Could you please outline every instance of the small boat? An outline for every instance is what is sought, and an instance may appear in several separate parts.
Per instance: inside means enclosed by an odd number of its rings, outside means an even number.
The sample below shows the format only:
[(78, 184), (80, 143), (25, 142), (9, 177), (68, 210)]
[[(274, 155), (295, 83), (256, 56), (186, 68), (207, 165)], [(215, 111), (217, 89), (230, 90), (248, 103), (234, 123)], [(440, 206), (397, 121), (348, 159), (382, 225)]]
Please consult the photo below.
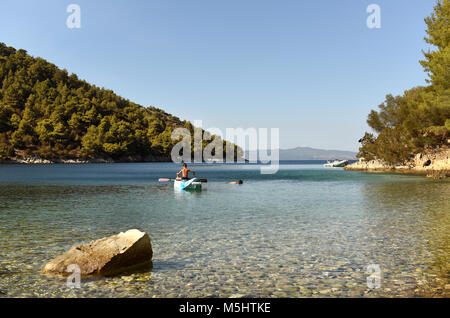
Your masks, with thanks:
[(185, 180), (175, 180), (174, 183), (174, 189), (179, 190), (201, 190), (202, 188), (202, 183), (199, 179), (195, 178), (191, 178), (193, 179)]
[(209, 158), (211, 159), (206, 159), (205, 162), (208, 163), (224, 163), (224, 160), (222, 159), (213, 159)]
[(345, 167), (350, 162), (347, 160), (335, 160), (333, 161), (326, 161), (328, 162), (323, 165), (325, 167), (329, 167), (333, 168), (338, 167)]

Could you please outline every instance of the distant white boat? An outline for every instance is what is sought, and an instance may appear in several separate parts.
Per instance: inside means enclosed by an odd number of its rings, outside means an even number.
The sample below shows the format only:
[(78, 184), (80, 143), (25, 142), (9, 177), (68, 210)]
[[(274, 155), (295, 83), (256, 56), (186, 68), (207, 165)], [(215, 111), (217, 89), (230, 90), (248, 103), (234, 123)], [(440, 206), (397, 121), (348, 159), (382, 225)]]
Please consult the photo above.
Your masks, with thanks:
[(213, 159), (209, 158), (204, 161), (207, 163), (224, 163), (224, 160), (222, 159)]
[(340, 167), (345, 167), (350, 162), (347, 160), (336, 160), (332, 161), (328, 161), (322, 166), (331, 168)]

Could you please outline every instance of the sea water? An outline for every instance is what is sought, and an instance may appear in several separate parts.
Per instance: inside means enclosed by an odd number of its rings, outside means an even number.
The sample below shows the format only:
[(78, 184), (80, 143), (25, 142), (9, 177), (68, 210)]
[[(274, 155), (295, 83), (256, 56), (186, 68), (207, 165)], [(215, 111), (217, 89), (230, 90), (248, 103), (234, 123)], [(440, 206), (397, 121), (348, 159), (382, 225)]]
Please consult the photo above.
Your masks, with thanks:
[[(175, 192), (172, 183), (159, 183), (158, 178), (173, 178), (180, 167), (172, 163), (134, 163), (63, 165), (0, 165), (0, 297), (284, 297), (377, 297), (450, 296), (450, 182), (446, 180), (435, 181), (421, 176), (364, 173), (323, 167), (320, 162), (284, 162), (277, 173), (272, 175), (260, 174), (259, 166), (247, 164), (201, 164), (188, 166), (197, 172), (196, 176), (208, 179), (207, 188), (200, 192)], [(69, 289), (65, 279), (47, 277), (39, 274), (45, 263), (77, 244), (116, 234), (134, 228), (150, 234), (154, 253), (152, 268), (111, 277), (82, 280), (79, 289)], [(228, 184), (238, 179), (244, 180), (243, 186)]]

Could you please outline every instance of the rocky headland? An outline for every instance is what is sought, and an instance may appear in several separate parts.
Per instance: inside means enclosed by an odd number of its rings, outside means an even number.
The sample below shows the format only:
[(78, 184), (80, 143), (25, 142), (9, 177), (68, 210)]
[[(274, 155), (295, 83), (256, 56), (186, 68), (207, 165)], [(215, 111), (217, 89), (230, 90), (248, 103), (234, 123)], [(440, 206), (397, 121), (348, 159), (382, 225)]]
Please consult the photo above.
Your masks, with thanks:
[(371, 160), (369, 161), (361, 160), (344, 168), (346, 170), (350, 170), (372, 172), (388, 172), (405, 173), (426, 175), (429, 177), (436, 179), (440, 179), (450, 177), (450, 148), (442, 148), (417, 154), (410, 160), (401, 165), (395, 165), (389, 164), (381, 160)]

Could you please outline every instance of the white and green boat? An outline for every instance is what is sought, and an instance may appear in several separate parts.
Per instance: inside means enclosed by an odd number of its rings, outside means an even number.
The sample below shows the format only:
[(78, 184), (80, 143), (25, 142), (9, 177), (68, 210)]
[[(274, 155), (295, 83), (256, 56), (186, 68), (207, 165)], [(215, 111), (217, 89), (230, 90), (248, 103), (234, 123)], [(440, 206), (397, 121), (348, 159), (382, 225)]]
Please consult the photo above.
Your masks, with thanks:
[(202, 183), (199, 179), (195, 178), (191, 178), (193, 179), (185, 180), (175, 180), (174, 183), (174, 189), (179, 190), (202, 190)]

